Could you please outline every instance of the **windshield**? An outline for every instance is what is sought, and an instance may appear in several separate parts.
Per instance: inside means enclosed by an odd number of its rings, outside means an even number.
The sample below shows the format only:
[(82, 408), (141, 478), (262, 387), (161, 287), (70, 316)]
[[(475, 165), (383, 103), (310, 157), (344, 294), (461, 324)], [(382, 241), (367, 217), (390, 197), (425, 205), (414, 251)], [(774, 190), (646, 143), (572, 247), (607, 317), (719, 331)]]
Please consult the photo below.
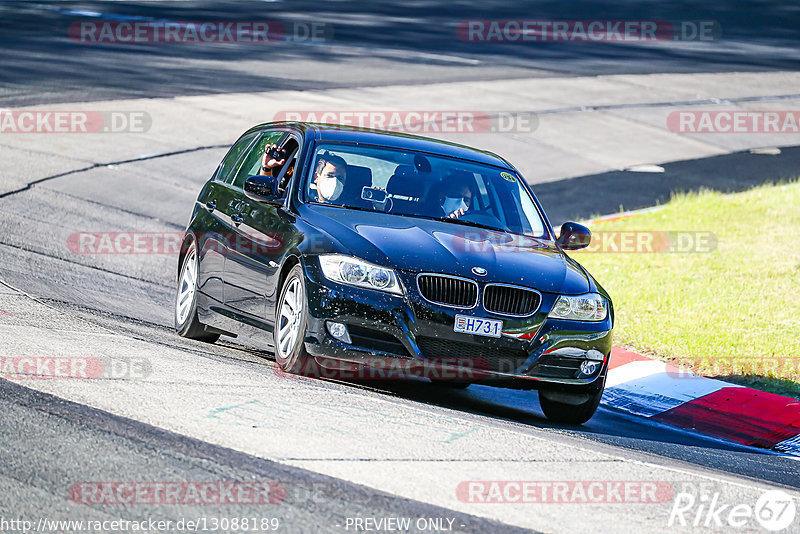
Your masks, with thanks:
[(490, 166), (449, 158), (393, 149), (337, 144), (321, 144), (315, 149), (314, 159), (304, 185), (304, 193), (307, 201), (351, 208), (448, 221), (453, 223), (481, 227), (538, 238), (549, 238), (543, 221), (532, 198), (520, 182), (521, 178), (517, 174)]

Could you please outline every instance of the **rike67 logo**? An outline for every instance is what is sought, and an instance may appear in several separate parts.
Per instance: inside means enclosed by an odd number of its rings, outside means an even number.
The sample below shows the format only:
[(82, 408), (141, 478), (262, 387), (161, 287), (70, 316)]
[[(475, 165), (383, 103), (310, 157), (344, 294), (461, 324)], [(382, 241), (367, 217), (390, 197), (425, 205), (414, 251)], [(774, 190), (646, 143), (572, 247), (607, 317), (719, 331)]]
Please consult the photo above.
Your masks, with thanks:
[(685, 484), (681, 487), (676, 485), (676, 492), (668, 522), (669, 527), (687, 527), (716, 528), (728, 530), (741, 529), (749, 531), (765, 529), (774, 532), (782, 531), (793, 525), (796, 517), (796, 503), (792, 496), (782, 490), (770, 490), (763, 493), (754, 503), (738, 501), (729, 496), (724, 497), (719, 490), (695, 484)]

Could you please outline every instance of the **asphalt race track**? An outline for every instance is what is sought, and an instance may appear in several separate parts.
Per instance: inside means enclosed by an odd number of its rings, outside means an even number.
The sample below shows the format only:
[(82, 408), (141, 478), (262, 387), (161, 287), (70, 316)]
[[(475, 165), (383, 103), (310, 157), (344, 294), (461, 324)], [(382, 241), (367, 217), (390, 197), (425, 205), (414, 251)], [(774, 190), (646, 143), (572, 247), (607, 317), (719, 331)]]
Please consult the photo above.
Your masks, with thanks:
[[(333, 3), (248, 1), (102, 2), (93, 1), (48, 3), (9, 0), (0, 4), (0, 56), (4, 67), (0, 73), (0, 105), (10, 105), (176, 95), (295, 89), (299, 90), (450, 81), (631, 73), (796, 70), (800, 64), (796, 52), (796, 30), (800, 17), (794, 4), (774, 1), (739, 2), (728, 0), (700, 5), (690, 1), (659, 3), (636, 1), (520, 2), (504, 0), (489, 3), (472, 0), (443, 3), (430, 0), (407, 2), (365, 2), (345, 0)], [(503, 43), (474, 43), (452, 38), (459, 22), (468, 19), (517, 19), (521, 18), (692, 21), (710, 21), (720, 28), (725, 42), (597, 43), (587, 50), (583, 43), (557, 42), (534, 47)], [(71, 41), (66, 34), (71, 23), (92, 18), (103, 20), (229, 21), (264, 19), (284, 24), (320, 24), (334, 40), (320, 43), (303, 40), (270, 44), (228, 43), (207, 46), (159, 47), (132, 43), (91, 46)]]
[[(176, 258), (170, 254), (114, 255), (71, 253), (65, 245), (76, 231), (183, 232), (197, 193), (228, 148), (223, 144), (147, 154), (111, 165), (102, 144), (84, 164), (61, 168), (35, 145), (50, 142), (44, 135), (30, 142), (30, 157), (26, 183), (0, 195), (0, 356), (95, 357), (117, 370), (97, 380), (0, 380), (0, 519), (41, 520), (189, 520), (243, 517), (278, 518), (280, 532), (358, 532), (354, 518), (440, 518), (433, 531), (488, 532), (542, 531), (546, 532), (629, 531), (720, 531), (711, 523), (697, 527), (668, 524), (673, 502), (490, 504), (468, 502), (456, 493), (460, 483), (473, 480), (654, 481), (676, 488), (712, 488), (726, 504), (755, 503), (764, 490), (779, 488), (796, 496), (800, 486), (800, 463), (792, 458), (716, 440), (603, 408), (587, 424), (573, 429), (546, 422), (534, 393), (473, 386), (461, 392), (423, 382), (410, 383), (296, 379), (282, 374), (256, 340), (226, 340), (210, 345), (179, 338), (172, 329)], [(342, 2), (320, 6), (317, 2), (89, 2), (6, 2), (2, 4), (0, 104), (9, 107), (82, 101), (406, 84), (424, 85), (432, 82), (633, 73), (797, 70), (797, 7), (781, 4), (720, 2), (701, 9), (688, 2), (673, 2), (648, 12), (649, 3), (582, 2), (571, 5), (543, 2), (521, 11), (516, 2), (439, 4), (425, 1), (398, 4)], [(476, 49), (449, 36), (454, 20), (542, 16), (553, 18), (601, 18), (704, 19), (719, 20), (729, 40), (721, 49), (599, 46), (589, 54), (574, 45), (556, 43), (537, 50), (502, 46)], [(88, 12), (181, 20), (253, 19), (253, 3), (271, 19), (287, 22), (313, 18), (336, 28), (334, 46), (276, 46), (268, 53), (247, 45), (153, 49), (145, 46), (82, 48), (66, 38), (63, 29)], [(74, 497), (75, 485), (96, 482), (270, 481), (277, 502), (262, 504), (85, 503)], [(20, 530), (0, 523), (0, 532)], [(0, 170), (5, 145), (0, 135)], [(797, 520), (787, 531), (800, 532)]]

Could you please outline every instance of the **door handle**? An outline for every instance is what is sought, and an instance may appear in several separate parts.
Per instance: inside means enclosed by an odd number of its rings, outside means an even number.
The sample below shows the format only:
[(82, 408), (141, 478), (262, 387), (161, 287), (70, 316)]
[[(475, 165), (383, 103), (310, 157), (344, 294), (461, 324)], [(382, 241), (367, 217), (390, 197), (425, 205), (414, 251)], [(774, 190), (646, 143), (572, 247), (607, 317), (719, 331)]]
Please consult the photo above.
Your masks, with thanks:
[(215, 200), (214, 202), (213, 200), (206, 203), (206, 207), (208, 208), (210, 212), (213, 212), (216, 208)]
[(231, 216), (232, 223), (233, 222), (237, 227), (242, 221), (243, 223), (243, 217), (239, 214), (235, 214)]

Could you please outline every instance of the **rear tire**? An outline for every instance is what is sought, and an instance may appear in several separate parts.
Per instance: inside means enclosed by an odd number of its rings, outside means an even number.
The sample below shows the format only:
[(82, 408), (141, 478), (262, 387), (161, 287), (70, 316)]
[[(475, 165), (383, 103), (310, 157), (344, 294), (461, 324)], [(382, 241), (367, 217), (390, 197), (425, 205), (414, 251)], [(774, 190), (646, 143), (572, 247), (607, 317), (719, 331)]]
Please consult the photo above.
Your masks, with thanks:
[(301, 265), (297, 264), (289, 272), (281, 289), (276, 308), (275, 326), (273, 331), (276, 363), (283, 372), (302, 375), (309, 357), (305, 350), (304, 341), (307, 326), (308, 308), (305, 285), (305, 276)]
[(577, 403), (567, 402), (572, 400), (568, 394), (552, 393), (545, 391), (539, 391), (539, 397), (540, 405), (544, 413), (549, 420), (560, 423), (578, 425), (585, 423), (593, 416), (596, 411), (603, 393), (603, 389), (592, 395), (586, 401)]
[(180, 336), (209, 343), (215, 343), (221, 335), (207, 332), (203, 324), (199, 322), (197, 314), (197, 284), (199, 272), (199, 264), (196, 243), (192, 240), (184, 256), (178, 276), (178, 283), (175, 301), (175, 329)]

